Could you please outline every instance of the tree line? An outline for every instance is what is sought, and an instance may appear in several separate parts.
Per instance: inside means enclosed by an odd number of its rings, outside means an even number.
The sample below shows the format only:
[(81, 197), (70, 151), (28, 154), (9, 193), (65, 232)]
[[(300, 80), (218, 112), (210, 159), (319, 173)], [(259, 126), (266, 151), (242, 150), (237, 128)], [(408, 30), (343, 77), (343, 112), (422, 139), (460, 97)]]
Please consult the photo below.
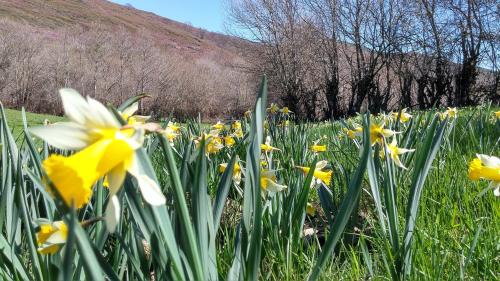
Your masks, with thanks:
[(240, 71), (237, 63), (222, 54), (212, 54), (200, 56), (187, 56), (170, 47), (146, 30), (131, 31), (124, 27), (112, 28), (98, 24), (90, 26), (71, 26), (55, 29), (40, 28), (21, 23), (4, 20), (0, 22), (0, 99), (5, 106), (16, 108), (24, 107), (29, 111), (56, 114), (63, 114), (57, 89), (68, 87), (76, 89), (83, 95), (89, 95), (105, 103), (120, 104), (129, 97), (144, 93), (150, 96), (141, 105), (142, 114), (151, 114), (160, 117), (173, 116), (178, 118), (197, 117), (211, 119), (242, 114), (251, 106), (255, 89), (254, 80)]
[(264, 72), (268, 74), (272, 91), (283, 103), (302, 118), (317, 119), (351, 115), (367, 109), (376, 112), (405, 108), (422, 109), (443, 106), (469, 106), (488, 100), (498, 103), (500, 95), (499, 47), (500, 41), (500, 6), (497, 1), (485, 0), (288, 0), (229, 0), (229, 13), (233, 33), (260, 43), (262, 47), (249, 50), (246, 55), (252, 63), (249, 72), (257, 73)]

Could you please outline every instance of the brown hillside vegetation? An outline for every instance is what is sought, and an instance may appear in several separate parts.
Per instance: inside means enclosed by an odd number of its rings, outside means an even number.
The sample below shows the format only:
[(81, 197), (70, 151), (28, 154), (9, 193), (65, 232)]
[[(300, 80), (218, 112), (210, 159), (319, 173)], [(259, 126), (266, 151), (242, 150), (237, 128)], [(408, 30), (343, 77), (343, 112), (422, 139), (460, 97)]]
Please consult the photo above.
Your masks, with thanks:
[(253, 80), (241, 70), (246, 63), (239, 51), (250, 46), (249, 42), (233, 37), (211, 32), (132, 8), (101, 0), (61, 0), (49, 1), (41, 0), (19, 1), (1, 1), (0, 13), (0, 91), (3, 103), (15, 107), (25, 106), (30, 110), (60, 114), (61, 109), (55, 94), (58, 88), (71, 87), (106, 102), (118, 103), (130, 96), (144, 92), (153, 96), (145, 103), (144, 112), (162, 115), (173, 114), (179, 117), (196, 116), (199, 111), (203, 118), (219, 118), (243, 111), (248, 107), (254, 87)]

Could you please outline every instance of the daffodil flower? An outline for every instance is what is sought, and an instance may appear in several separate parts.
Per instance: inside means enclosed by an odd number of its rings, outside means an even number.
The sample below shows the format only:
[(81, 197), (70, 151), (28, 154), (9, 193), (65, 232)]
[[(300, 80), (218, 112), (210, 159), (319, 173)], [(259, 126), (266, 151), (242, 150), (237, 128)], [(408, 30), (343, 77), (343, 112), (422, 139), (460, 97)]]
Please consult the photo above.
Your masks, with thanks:
[(218, 134), (218, 130), (213, 130), (208, 133), (210, 134), (205, 134), (194, 141), (199, 148), (199, 146), (203, 137), (205, 138), (205, 150), (208, 155), (217, 153), (218, 152), (224, 147), (223, 142), (221, 138)]
[[(331, 178), (333, 173), (333, 171), (329, 170), (325, 170), (325, 169), (328, 164), (327, 160), (323, 160), (318, 162), (317, 161), (313, 174), (313, 178), (316, 182), (316, 184), (320, 184), (322, 181), (325, 185), (329, 186), (331, 182)], [(304, 174), (306, 177), (311, 169), (309, 167), (297, 166), (297, 168), (301, 170)], [(315, 185), (313, 181), (311, 185)]]
[(171, 130), (173, 132), (177, 134), (181, 133), (180, 132), (181, 127), (176, 123), (169, 121), (167, 125), (167, 128)]
[(383, 144), (384, 137), (387, 138), (392, 136), (397, 133), (389, 129), (384, 129), (385, 124), (377, 125), (379, 124), (371, 124), (370, 127), (370, 139), (372, 146), (376, 143)]
[(105, 216), (107, 228), (110, 232), (114, 231), (119, 219), (120, 211), (120, 203), (116, 195), (123, 183), (127, 172), (136, 178), (141, 192), (145, 201), (152, 205), (161, 205), (167, 202), (156, 182), (140, 171), (135, 151), (143, 146), (144, 130), (140, 127), (122, 127), (110, 112), (99, 102), (89, 97), (85, 99), (74, 90), (70, 89), (62, 89), (60, 92), (65, 113), (71, 121), (58, 123), (47, 126), (31, 128), (31, 132), (53, 146), (60, 149), (80, 150), (71, 156), (52, 155), (42, 163), (47, 176), (66, 204), (80, 208), (89, 202), (92, 194), (93, 183), (106, 175), (109, 183), (110, 197)]
[(290, 111), (288, 107), (284, 107), (280, 109), (280, 112), (284, 114), (285, 115), (289, 115), (289, 114), (294, 112)]
[(146, 123), (150, 118), (150, 116), (133, 115), (137, 112), (138, 108), (138, 102), (135, 102), (121, 112), (118, 113), (120, 113), (122, 118), (126, 121), (128, 125), (138, 125)]
[(354, 127), (356, 128), (352, 129), (343, 128), (343, 130), (347, 136), (351, 139), (355, 139), (357, 136), (361, 136), (363, 129), (361, 126), (356, 126)]
[[(399, 158), (399, 155), (406, 153), (416, 151), (413, 149), (409, 149), (401, 148), (397, 147), (397, 142), (396, 138), (393, 138), (392, 142), (386, 146), (387, 152), (389, 156), (394, 162), (397, 166), (401, 168), (406, 170), (407, 169), (402, 163)], [(383, 159), (384, 155), (384, 152), (380, 151), (381, 156)]]
[(51, 223), (46, 223), (39, 225), (39, 229), (36, 235), (37, 242), (38, 246), (38, 252), (42, 254), (54, 254), (66, 243), (68, 234), (68, 229), (66, 224), (62, 221), (56, 221)]
[(277, 113), (279, 111), (279, 107), (274, 103), (271, 103), (269, 108), (267, 108), (267, 111), (273, 114)]
[[(234, 165), (232, 178), (234, 183), (238, 186), (240, 185), (242, 177), (242, 170), (239, 164), (238, 165), (238, 161), (236, 161)], [(222, 173), (226, 170), (228, 163), (223, 163), (219, 165), (219, 172)]]
[(165, 137), (169, 142), (172, 147), (174, 144), (174, 140), (180, 135), (171, 127), (167, 126), (165, 129), (160, 131), (160, 133), (164, 135)]
[(283, 121), (277, 125), (280, 127), (288, 127), (289, 125), (289, 120), (285, 120)]
[(392, 114), (391, 114), (394, 121), (398, 121), (397, 120), (399, 116), (399, 120), (401, 123), (405, 123), (409, 121), (412, 117), (413, 116), (406, 112), (408, 110), (405, 108), (401, 110), (401, 113), (397, 112), (392, 112)]
[(474, 180), (484, 179), (490, 181), (490, 188), (494, 189), (494, 196), (500, 196), (500, 158), (494, 156), (490, 156), (482, 154), (477, 154), (477, 157), (470, 162), (469, 167), (468, 173), (469, 179)]
[(493, 112), (493, 116), (497, 118), (495, 119), (500, 119), (500, 111), (495, 111), (497, 112)]
[(231, 124), (231, 128), (234, 130), (241, 130), (242, 126), (240, 121), (235, 121)]
[(313, 152), (315, 153), (326, 152), (327, 148), (327, 146), (325, 145), (320, 145), (319, 142), (324, 138), (326, 138), (326, 136), (322, 136), (324, 137), (317, 139), (319, 140), (314, 141), (313, 145), (312, 145), (308, 148)]
[(325, 145), (321, 145), (315, 144), (311, 146), (310, 149), (312, 151), (315, 153), (326, 152), (327, 148), (327, 146)]
[(216, 124), (212, 125), (212, 128), (216, 130), (222, 131), (224, 128), (225, 127), (224, 124), (219, 121)]
[(439, 116), (441, 120), (443, 120), (447, 117), (451, 119), (452, 118), (457, 118), (458, 116), (458, 111), (456, 107), (453, 108), (449, 107), (448, 107), (446, 111), (442, 113), (438, 113)]
[(281, 185), (277, 183), (277, 179), (275, 171), (269, 170), (261, 170), (260, 177), (260, 183), (262, 191), (280, 192), (281, 191), (287, 188), (287, 186), (285, 185)]
[(243, 137), (243, 133), (242, 129), (237, 129), (233, 132), (233, 136), (238, 138), (242, 138)]
[(271, 146), (271, 140), (270, 136), (267, 136), (264, 144), (261, 144), (261, 150), (267, 153), (268, 152), (275, 151), (279, 151), (281, 150), (275, 147)]
[(316, 211), (316, 209), (312, 204), (308, 202), (306, 206), (306, 213), (310, 216), (314, 216)]
[(225, 136), (224, 139), (224, 143), (226, 147), (232, 147), (235, 143), (235, 139), (231, 136)]

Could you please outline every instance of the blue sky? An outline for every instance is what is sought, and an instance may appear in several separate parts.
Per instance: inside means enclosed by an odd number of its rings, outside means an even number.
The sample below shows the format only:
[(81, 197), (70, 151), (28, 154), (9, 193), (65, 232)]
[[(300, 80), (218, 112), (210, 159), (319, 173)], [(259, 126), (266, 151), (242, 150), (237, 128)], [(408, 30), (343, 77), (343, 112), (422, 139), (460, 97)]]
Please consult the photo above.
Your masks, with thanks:
[(223, 25), (225, 12), (224, 13), (223, 0), (110, 0), (113, 2), (121, 4), (130, 4), (134, 7), (141, 10), (152, 12), (158, 15), (184, 23), (189, 23), (194, 26), (203, 28), (210, 31), (224, 33), (224, 29)]

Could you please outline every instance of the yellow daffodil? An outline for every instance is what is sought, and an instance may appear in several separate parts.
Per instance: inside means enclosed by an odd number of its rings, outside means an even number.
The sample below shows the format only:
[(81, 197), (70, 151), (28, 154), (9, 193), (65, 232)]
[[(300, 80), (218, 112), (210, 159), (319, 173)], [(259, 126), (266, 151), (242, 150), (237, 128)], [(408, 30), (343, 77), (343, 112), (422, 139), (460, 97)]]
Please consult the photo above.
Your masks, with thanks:
[(469, 179), (474, 180), (484, 179), (490, 181), (490, 188), (494, 189), (495, 196), (500, 196), (500, 158), (494, 156), (490, 156), (481, 154), (477, 154), (477, 157), (470, 162), (469, 167), (468, 173)]
[(450, 119), (454, 119), (458, 117), (458, 111), (456, 107), (452, 108), (448, 107), (446, 111), (442, 113), (438, 113), (439, 116), (441, 120), (445, 120), (447, 116)]
[(277, 183), (277, 178), (275, 172), (276, 171), (268, 170), (261, 170), (260, 177), (260, 182), (262, 191), (266, 191), (277, 192), (281, 191), (287, 188), (287, 186), (285, 185), (281, 185)]
[[(415, 150), (413, 149), (409, 149), (401, 148), (397, 147), (397, 142), (396, 138), (393, 138), (392, 142), (386, 146), (388, 155), (394, 162), (397, 166), (403, 169), (407, 169), (402, 163), (399, 158), (399, 155), (401, 155), (405, 153), (412, 152)], [(385, 156), (383, 151), (380, 151), (380, 152), (382, 158)]]
[(172, 147), (174, 145), (174, 141), (179, 135), (175, 130), (174, 128), (167, 126), (164, 130), (160, 131), (169, 142)]
[[(333, 173), (333, 171), (329, 170), (325, 170), (325, 168), (328, 164), (327, 160), (323, 160), (318, 162), (317, 161), (315, 169), (313, 173), (313, 179), (315, 179), (317, 184), (320, 184), (322, 181), (325, 185), (329, 186), (331, 182), (331, 178)], [(297, 168), (301, 170), (304, 174), (306, 177), (310, 170), (310, 168), (309, 167), (297, 166)]]
[(288, 107), (284, 107), (280, 109), (280, 112), (284, 114), (285, 115), (289, 115), (289, 114), (294, 112), (290, 111)]
[(135, 125), (147, 123), (145, 122), (150, 119), (150, 116), (133, 115), (137, 112), (138, 108), (138, 102), (135, 102), (121, 112), (120, 113), (122, 118), (126, 121), (128, 125)]
[(43, 166), (50, 181), (67, 205), (79, 208), (88, 203), (91, 197), (93, 185), (99, 179), (106, 175), (109, 183), (110, 197), (106, 210), (106, 224), (109, 231), (113, 232), (118, 222), (120, 213), (120, 203), (116, 195), (123, 183), (127, 172), (136, 178), (141, 192), (145, 201), (152, 205), (160, 205), (166, 202), (165, 198), (156, 182), (141, 172), (134, 152), (141, 147), (144, 139), (144, 130), (140, 127), (122, 127), (110, 112), (99, 102), (89, 97), (85, 99), (72, 89), (64, 89), (60, 91), (65, 114), (71, 121), (52, 124), (47, 126), (31, 128), (31, 132), (51, 145), (60, 149), (80, 150), (71, 156), (52, 155), (43, 162)]
[(379, 124), (371, 124), (370, 127), (370, 139), (372, 146), (376, 143), (383, 144), (384, 137), (387, 138), (393, 136), (396, 132), (393, 131), (389, 129), (384, 129), (385, 124), (377, 125)]
[(167, 125), (167, 128), (171, 130), (173, 132), (177, 134), (181, 133), (180, 132), (181, 127), (176, 123), (169, 121)]
[(222, 131), (224, 128), (224, 124), (219, 121), (216, 124), (212, 125), (212, 128), (216, 130)]
[(223, 139), (218, 135), (218, 130), (213, 130), (209, 132), (209, 134), (204, 133), (203, 136), (195, 140), (196, 145), (198, 148), (201, 142), (202, 138), (205, 138), (205, 151), (208, 155), (217, 153), (218, 152), (224, 147), (223, 143)]
[(235, 139), (231, 136), (225, 136), (224, 139), (224, 143), (226, 147), (232, 147), (235, 143)]
[(408, 110), (405, 108), (401, 110), (401, 113), (397, 112), (392, 112), (392, 114), (391, 114), (394, 121), (398, 121), (397, 120), (399, 116), (399, 120), (401, 123), (405, 123), (409, 121), (412, 117), (413, 116), (406, 112)]
[(214, 154), (220, 151), (223, 147), (222, 140), (219, 138), (212, 137), (207, 140), (206, 152), (209, 154)]
[(306, 206), (306, 213), (310, 216), (314, 216), (316, 211), (316, 209), (312, 204), (308, 202)]
[(500, 111), (495, 111), (497, 112), (493, 112), (493, 116), (497, 118), (495, 119), (500, 119)]
[(269, 108), (267, 108), (267, 111), (273, 114), (277, 113), (279, 111), (279, 107), (274, 103), (271, 103)]
[(240, 121), (235, 121), (231, 124), (231, 128), (234, 130), (241, 130), (242, 126)]
[(283, 121), (277, 125), (280, 127), (288, 127), (289, 125), (289, 120), (285, 120)]
[(46, 223), (39, 225), (39, 229), (36, 235), (37, 242), (38, 246), (38, 252), (42, 254), (53, 254), (57, 252), (67, 241), (68, 229), (66, 224), (62, 221), (57, 221), (50, 223)]
[(310, 149), (312, 151), (315, 153), (326, 152), (327, 148), (327, 147), (328, 146), (324, 145), (315, 144), (311, 146)]
[[(232, 178), (234, 182), (236, 185), (240, 185), (242, 177), (242, 170), (240, 166), (237, 161), (234, 165), (233, 172), (233, 176)], [(223, 163), (219, 165), (219, 172), (222, 173), (226, 170), (228, 163)]]
[(267, 153), (268, 152), (275, 151), (279, 151), (281, 150), (275, 147), (271, 146), (271, 140), (270, 136), (267, 136), (264, 144), (261, 144), (261, 150)]
[(353, 129), (351, 129), (343, 128), (343, 130), (347, 136), (351, 139), (355, 139), (356, 137), (361, 135), (363, 130), (364, 129), (360, 126), (357, 126)]
[(242, 129), (236, 129), (235, 131), (234, 129), (233, 136), (237, 138), (242, 138), (244, 134), (243, 133)]

